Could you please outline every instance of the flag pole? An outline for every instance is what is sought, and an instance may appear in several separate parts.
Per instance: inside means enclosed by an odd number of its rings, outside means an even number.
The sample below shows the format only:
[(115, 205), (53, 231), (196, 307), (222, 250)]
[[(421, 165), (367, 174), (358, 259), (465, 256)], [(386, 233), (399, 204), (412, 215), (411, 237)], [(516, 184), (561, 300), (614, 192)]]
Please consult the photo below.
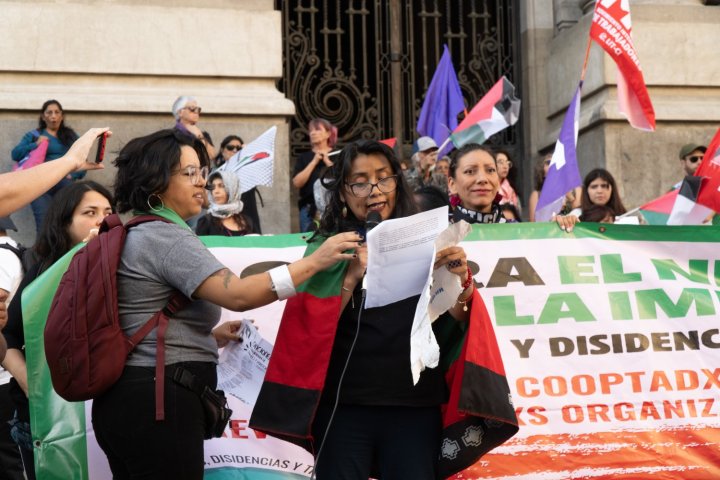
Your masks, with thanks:
[(588, 38), (585, 55), (582, 69), (581, 74), (581, 82), (584, 82), (585, 76), (587, 69), (589, 58), (590, 51), (592, 43), (592, 39), (590, 35), (588, 33)]
[(448, 137), (442, 144), (438, 149), (438, 151), (442, 151), (451, 141), (451, 137)]

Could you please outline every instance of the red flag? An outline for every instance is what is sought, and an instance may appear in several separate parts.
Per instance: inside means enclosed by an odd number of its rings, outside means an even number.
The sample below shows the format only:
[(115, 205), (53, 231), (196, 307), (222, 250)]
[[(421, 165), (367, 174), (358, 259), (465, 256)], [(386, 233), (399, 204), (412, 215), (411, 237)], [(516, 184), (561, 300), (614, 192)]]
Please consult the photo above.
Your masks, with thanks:
[(708, 207), (716, 212), (720, 212), (720, 129), (718, 129), (709, 146), (700, 165), (696, 171), (695, 176), (705, 177), (697, 199), (697, 203)]
[(628, 0), (597, 0), (590, 33), (590, 37), (598, 43), (614, 60), (618, 67), (618, 99), (621, 112), (626, 115), (630, 124), (635, 128), (643, 130), (654, 131), (655, 127), (655, 113), (645, 83), (638, 58), (631, 37), (632, 26)]
[(379, 140), (379, 143), (382, 143), (386, 145), (392, 149), (394, 149), (397, 141), (396, 138), (392, 137), (392, 138), (385, 139), (383, 140)]

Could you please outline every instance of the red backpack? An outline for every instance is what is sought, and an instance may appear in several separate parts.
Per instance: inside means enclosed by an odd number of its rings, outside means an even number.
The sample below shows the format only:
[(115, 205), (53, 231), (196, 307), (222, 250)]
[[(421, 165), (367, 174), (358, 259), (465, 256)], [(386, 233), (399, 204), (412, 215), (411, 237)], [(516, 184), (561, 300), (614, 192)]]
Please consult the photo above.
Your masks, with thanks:
[(121, 376), (129, 353), (152, 329), (157, 328), (156, 381), (156, 420), (164, 420), (164, 337), (169, 317), (187, 305), (189, 301), (181, 292), (175, 292), (164, 309), (156, 313), (131, 338), (124, 334), (119, 323), (117, 283), (116, 276), (127, 232), (133, 226), (152, 221), (168, 221), (161, 217), (149, 215), (134, 217), (124, 227), (117, 213), (106, 217), (101, 225), (99, 235), (77, 251), (60, 282), (51, 306), (44, 332), (45, 353), (55, 391), (64, 399), (70, 401), (83, 401), (94, 398), (108, 390)]

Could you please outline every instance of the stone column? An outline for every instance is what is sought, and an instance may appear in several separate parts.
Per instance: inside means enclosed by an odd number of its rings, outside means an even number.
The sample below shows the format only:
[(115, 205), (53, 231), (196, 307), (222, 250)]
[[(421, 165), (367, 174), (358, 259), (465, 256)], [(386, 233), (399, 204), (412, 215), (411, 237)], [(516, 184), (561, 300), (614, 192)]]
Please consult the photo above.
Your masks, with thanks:
[[(679, 147), (688, 142), (708, 143), (720, 124), (720, 61), (715, 53), (716, 45), (720, 44), (720, 9), (690, 0), (639, 0), (631, 2), (633, 29), (633, 38), (656, 114), (657, 128), (655, 132), (643, 132), (632, 128), (618, 110), (615, 62), (597, 45), (593, 45), (583, 91), (578, 150), (581, 175), (596, 167), (605, 167), (616, 177), (625, 205), (629, 208), (641, 205), (665, 192), (682, 177), (678, 156)], [(531, 105), (522, 111), (534, 130), (529, 137), (529, 154), (551, 148), (557, 139), (563, 117), (579, 80), (592, 16), (592, 3), (581, 7), (587, 12), (576, 24), (553, 35), (546, 45), (534, 45), (527, 49), (532, 52), (547, 50), (547, 57), (527, 55), (526, 62), (534, 61), (532, 73), (538, 86), (525, 91), (537, 98), (522, 99)], [(537, 43), (546, 37), (535, 30), (534, 37)], [(537, 10), (535, 19), (544, 17)], [(539, 79), (544, 73), (545, 81)]]
[[(201, 127), (210, 133), (216, 145), (228, 134), (238, 134), (248, 142), (273, 125), (278, 126), (273, 188), (260, 187), (265, 204), (260, 214), (264, 233), (288, 232), (290, 227), (288, 116), (294, 114), (294, 105), (276, 89), (275, 81), (282, 76), (282, 37), (280, 12), (274, 10), (273, 0), (175, 0), (170, 7), (164, 0), (127, 0), (105, 1), (66, 0), (62, 1), (0, 1), (4, 27), (0, 35), (0, 141), (3, 151), (0, 170), (10, 169), (10, 151), (25, 132), (36, 127), (39, 109), (45, 100), (55, 98), (63, 104), (68, 124), (81, 134), (90, 126), (110, 126), (115, 134), (108, 144), (107, 167), (122, 146), (130, 139), (174, 124), (170, 107), (178, 95), (194, 95), (202, 107)], [(12, 216), (22, 231), (19, 238), (30, 245), (35, 234), (31, 216), (27, 208)], [(92, 172), (87, 177), (112, 184), (114, 168), (108, 168), (100, 173)]]

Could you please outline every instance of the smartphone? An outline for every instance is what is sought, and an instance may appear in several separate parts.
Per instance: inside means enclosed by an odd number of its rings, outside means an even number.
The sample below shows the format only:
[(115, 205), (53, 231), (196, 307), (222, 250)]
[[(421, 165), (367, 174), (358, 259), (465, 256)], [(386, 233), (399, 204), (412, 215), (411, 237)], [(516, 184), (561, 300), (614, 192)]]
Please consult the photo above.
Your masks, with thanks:
[(107, 137), (107, 132), (99, 136), (97, 151), (96, 152), (95, 163), (101, 163), (104, 159)]

